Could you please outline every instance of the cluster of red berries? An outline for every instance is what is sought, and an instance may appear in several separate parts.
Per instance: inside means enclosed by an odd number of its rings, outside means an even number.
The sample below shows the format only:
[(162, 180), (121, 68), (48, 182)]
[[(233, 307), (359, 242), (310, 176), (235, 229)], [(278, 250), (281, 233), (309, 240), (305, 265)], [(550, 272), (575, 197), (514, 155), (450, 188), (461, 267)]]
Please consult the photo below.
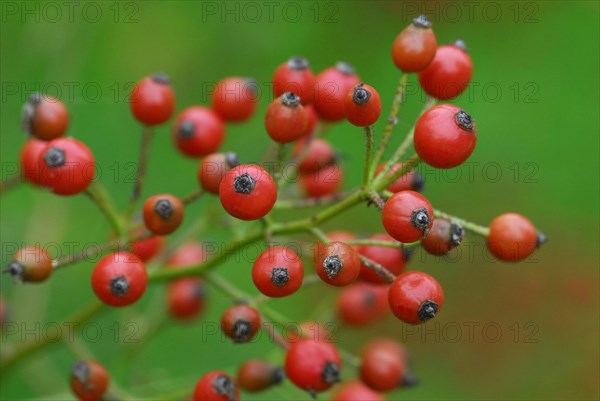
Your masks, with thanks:
[[(324, 283), (341, 288), (336, 306), (338, 319), (349, 326), (367, 325), (391, 311), (398, 319), (410, 324), (420, 324), (438, 315), (445, 299), (441, 285), (430, 275), (419, 271), (404, 271), (411, 254), (405, 244), (415, 243), (431, 254), (444, 255), (461, 244), (465, 231), (462, 221), (437, 216), (430, 202), (420, 192), (425, 184), (421, 176), (403, 163), (393, 161), (374, 168), (374, 179), (396, 178), (380, 193), (381, 221), (386, 233), (375, 233), (361, 243), (352, 232), (333, 231), (314, 245), (313, 260), (315, 273)], [(292, 154), (301, 176), (300, 185), (308, 199), (321, 199), (338, 192), (343, 174), (332, 145), (316, 135), (317, 123), (346, 121), (369, 130), (381, 115), (381, 99), (376, 89), (360, 80), (353, 67), (343, 61), (315, 75), (304, 57), (293, 57), (276, 68), (273, 78), (274, 99), (268, 106), (263, 120), (267, 135), (280, 146), (294, 142)], [(210, 107), (196, 105), (183, 109), (174, 120), (171, 133), (176, 147), (186, 157), (201, 158), (196, 175), (202, 191), (218, 196), (224, 211), (240, 220), (261, 220), (277, 205), (279, 181), (257, 164), (242, 164), (234, 152), (218, 152), (226, 134), (226, 123), (240, 123), (252, 117), (258, 101), (256, 83), (249, 78), (231, 77), (218, 82), (213, 90)], [(72, 195), (89, 190), (95, 174), (94, 158), (88, 147), (77, 139), (62, 137), (68, 126), (68, 112), (60, 100), (35, 94), (29, 98), (23, 109), (23, 126), (29, 137), (21, 152), (22, 176), (32, 184), (44, 187), (59, 195)], [(133, 304), (143, 296), (149, 279), (145, 263), (160, 255), (166, 236), (176, 231), (185, 218), (185, 202), (171, 193), (152, 195), (143, 202), (142, 219), (145, 231), (133, 224), (130, 248), (102, 256), (90, 275), (93, 292), (107, 305), (121, 307)], [(287, 378), (296, 386), (313, 394), (326, 390), (341, 380), (342, 358), (334, 345), (320, 336), (306, 338), (305, 333), (289, 343), (283, 369), (263, 360), (246, 361), (240, 368), (236, 379), (221, 370), (205, 373), (195, 385), (194, 400), (239, 400), (239, 387), (247, 391), (260, 391)], [(463, 41), (439, 47), (429, 21), (421, 15), (398, 35), (392, 46), (392, 60), (403, 73), (418, 73), (423, 91), (437, 100), (455, 99), (467, 86), (472, 76), (472, 63)], [(454, 168), (467, 160), (475, 148), (477, 133), (473, 118), (457, 105), (439, 104), (421, 114), (414, 127), (414, 146), (419, 159), (436, 168)], [(382, 392), (416, 383), (408, 370), (406, 352), (400, 343), (382, 337), (366, 344), (361, 354), (358, 380), (340, 385), (332, 400), (383, 400)], [(251, 278), (259, 292), (270, 298), (288, 297), (300, 290), (306, 273), (302, 258), (289, 247), (271, 246), (259, 255), (252, 265)], [(511, 212), (497, 217), (490, 226), (486, 246), (499, 260), (518, 261), (530, 256), (545, 239), (527, 218)], [(130, 97), (133, 116), (148, 129), (169, 121), (176, 110), (174, 91), (166, 74), (158, 73), (138, 81)], [(170, 282), (167, 294), (167, 309), (174, 318), (189, 321), (205, 310), (206, 285), (200, 277), (182, 277)], [(6, 270), (18, 281), (39, 282), (46, 280), (58, 263), (40, 247), (26, 246), (14, 254)], [(241, 303), (222, 312), (221, 331), (235, 343), (249, 343), (261, 328), (262, 317), (258, 307)], [(80, 400), (101, 400), (109, 384), (107, 371), (95, 361), (80, 361), (72, 368), (71, 387)], [(201, 243), (189, 242), (179, 247), (166, 261), (166, 268), (181, 269), (200, 265), (206, 260)]]

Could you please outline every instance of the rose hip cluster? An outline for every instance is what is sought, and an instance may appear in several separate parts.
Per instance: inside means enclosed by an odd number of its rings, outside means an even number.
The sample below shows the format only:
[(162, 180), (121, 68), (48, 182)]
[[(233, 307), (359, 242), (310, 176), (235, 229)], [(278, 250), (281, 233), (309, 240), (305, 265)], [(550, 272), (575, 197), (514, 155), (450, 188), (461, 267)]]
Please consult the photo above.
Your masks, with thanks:
[[(372, 156), (373, 126), (381, 117), (382, 101), (376, 89), (361, 80), (350, 63), (340, 62), (315, 75), (305, 57), (293, 57), (276, 68), (273, 78), (273, 96), (264, 116), (265, 133), (277, 144), (280, 157), (289, 143), (291, 159), (299, 171), (298, 185), (305, 198), (293, 200), (313, 206), (333, 204), (329, 209), (306, 220), (274, 226), (267, 216), (283, 200), (279, 193), (287, 180), (255, 163), (243, 163), (236, 153), (221, 150), (228, 124), (242, 123), (252, 117), (258, 104), (258, 84), (250, 78), (229, 77), (215, 84), (210, 106), (194, 105), (181, 110), (172, 124), (172, 138), (177, 150), (187, 157), (200, 159), (196, 177), (202, 192), (217, 196), (225, 212), (244, 221), (261, 220), (266, 236), (304, 231), (316, 235), (310, 267), (321, 281), (339, 289), (335, 307), (338, 320), (348, 326), (365, 326), (391, 313), (407, 324), (421, 324), (439, 315), (445, 299), (442, 287), (434, 277), (421, 271), (405, 271), (413, 247), (420, 246), (429, 254), (444, 255), (460, 245), (467, 230), (486, 236), (488, 251), (501, 261), (520, 261), (532, 254), (546, 239), (527, 218), (512, 212), (495, 217), (488, 229), (437, 211), (421, 193), (425, 181), (414, 168), (419, 161), (441, 170), (459, 166), (469, 158), (477, 143), (477, 130), (473, 117), (456, 104), (433, 104), (420, 115), (408, 139), (417, 153), (411, 160), (394, 157), (383, 163), (380, 155)], [(164, 253), (165, 237), (176, 231), (185, 219), (186, 200), (166, 192), (146, 197), (140, 218), (113, 235), (126, 244), (99, 259), (91, 274), (91, 289), (104, 304), (114, 307), (130, 306), (143, 296), (151, 274), (145, 265)], [(83, 142), (64, 136), (70, 115), (60, 100), (34, 93), (23, 108), (23, 127), (29, 137), (20, 152), (23, 179), (62, 196), (92, 191), (95, 170), (93, 153)], [(248, 360), (241, 365), (236, 378), (221, 370), (206, 372), (198, 381), (193, 391), (193, 400), (237, 400), (241, 390), (256, 393), (282, 381), (286, 377), (299, 388), (315, 395), (342, 381), (343, 353), (325, 336), (309, 336), (305, 325), (297, 339), (283, 342), (286, 355), (281, 367), (266, 360)], [(404, 74), (417, 73), (422, 89), (434, 100), (453, 100), (465, 90), (472, 76), (472, 61), (462, 40), (439, 47), (429, 20), (420, 15), (397, 36), (392, 46), (392, 61)], [(401, 343), (385, 337), (370, 340), (350, 363), (357, 369), (356, 379), (340, 384), (333, 393), (331, 400), (384, 400), (384, 393), (416, 382), (409, 371), (407, 353)], [(290, 297), (303, 287), (307, 260), (287, 246), (270, 246), (255, 259), (248, 277), (260, 293), (269, 298)], [(365, 129), (367, 144), (364, 185), (346, 198), (338, 194), (344, 175), (333, 146), (323, 138), (325, 126), (344, 121)], [(138, 81), (131, 95), (131, 112), (149, 130), (170, 120), (176, 109), (174, 92), (168, 77), (160, 72)], [(167, 291), (166, 308), (175, 320), (190, 320), (199, 316), (205, 308), (207, 285), (200, 275), (174, 274)], [(361, 201), (374, 204), (380, 209), (382, 231), (362, 239), (347, 230), (324, 233), (317, 227), (324, 220)], [(239, 302), (222, 312), (221, 332), (237, 344), (250, 342), (262, 328), (263, 317), (259, 304)], [(19, 282), (42, 282), (62, 263), (37, 246), (26, 246), (14, 254), (6, 270)], [(101, 400), (110, 383), (107, 371), (96, 361), (86, 360), (75, 363), (71, 373), (72, 391), (82, 400)], [(165, 269), (193, 269), (208, 261), (201, 242), (188, 241), (163, 258)], [(390, 134), (396, 117), (392, 114), (383, 136)], [(403, 82), (399, 88), (398, 102), (402, 101)]]

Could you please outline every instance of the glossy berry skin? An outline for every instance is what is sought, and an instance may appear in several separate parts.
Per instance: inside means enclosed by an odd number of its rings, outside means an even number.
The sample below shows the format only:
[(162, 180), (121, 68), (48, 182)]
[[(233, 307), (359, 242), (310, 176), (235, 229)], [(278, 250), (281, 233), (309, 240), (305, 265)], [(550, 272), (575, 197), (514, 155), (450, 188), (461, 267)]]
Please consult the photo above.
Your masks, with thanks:
[[(131, 252), (138, 256), (144, 263), (154, 258), (161, 251), (164, 246), (165, 242), (164, 238), (160, 236), (152, 236), (142, 239), (136, 241), (131, 244)], [(137, 233), (144, 233), (141, 230)]]
[(490, 230), (487, 241), (487, 248), (496, 258), (503, 261), (512, 262), (523, 260), (529, 256), (541, 245), (546, 241), (545, 236), (537, 231), (535, 227), (531, 221), (522, 215), (514, 213), (506, 213), (495, 218), (490, 225)]
[(290, 295), (297, 291), (302, 284), (304, 272), (302, 261), (290, 248), (279, 246), (266, 249), (255, 261), (252, 270), (252, 280), (259, 291), (263, 294), (270, 297), (282, 297)]
[(171, 316), (179, 320), (190, 320), (196, 317), (203, 311), (205, 303), (205, 287), (203, 281), (197, 278), (189, 277), (176, 280), (169, 284), (167, 295), (168, 303), (168, 309)]
[(235, 305), (224, 312), (221, 318), (221, 328), (224, 334), (236, 343), (245, 343), (251, 341), (260, 328), (261, 322), (260, 316), (257, 310), (247, 305)]
[(361, 381), (373, 390), (384, 392), (397, 388), (403, 384), (406, 367), (406, 354), (404, 349), (400, 344), (388, 339), (375, 339), (366, 344), (362, 351), (362, 360), (360, 368), (360, 377)]
[(352, 326), (364, 326), (380, 318), (386, 314), (389, 309), (387, 297), (387, 287), (363, 282), (356, 282), (343, 289), (339, 294), (337, 300), (336, 309), (337, 315), (343, 323)]
[(169, 194), (162, 194), (152, 196), (146, 199), (143, 206), (143, 217), (146, 228), (153, 233), (159, 235), (167, 235), (175, 231), (182, 223), (184, 216), (184, 204), (176, 197)]
[(237, 401), (240, 399), (238, 386), (236, 380), (226, 373), (222, 371), (211, 371), (202, 376), (196, 384), (194, 389), (193, 400), (196, 401)]
[(305, 339), (292, 344), (288, 350), (285, 361), (285, 367), (286, 375), (298, 388), (314, 393), (324, 391), (328, 389), (334, 384), (340, 381), (341, 361), (340, 357), (334, 345), (326, 342), (317, 342), (310, 339)]
[(72, 366), (70, 377), (70, 385), (73, 392), (80, 401), (101, 401), (109, 385), (109, 377), (108, 373), (102, 365), (92, 360), (81, 360)]
[(277, 67), (272, 80), (274, 97), (279, 97), (286, 92), (293, 92), (299, 96), (303, 105), (309, 104), (313, 102), (314, 94), (314, 82), (315, 78), (308, 62), (304, 57), (291, 57), (287, 62), (286, 62)]
[(307, 124), (308, 124), (307, 116), (298, 96), (291, 92), (286, 92), (271, 102), (267, 108), (264, 121), (266, 130), (269, 135), (275, 142), (283, 144), (297, 140), (305, 134)]
[(178, 149), (185, 155), (194, 158), (204, 156), (216, 151), (219, 148), (225, 137), (225, 125), (219, 116), (211, 109), (201, 106), (193, 106), (185, 109), (179, 114), (174, 123), (172, 131), (173, 139)]
[[(314, 138), (309, 141), (308, 139), (302, 139), (297, 142), (293, 149), (292, 154), (295, 157), (299, 157), (304, 154), (298, 165), (300, 173), (309, 173), (314, 172), (336, 162), (335, 161), (337, 156), (332, 146), (325, 140), (318, 138)], [(307, 145), (309, 149), (305, 149)]]
[(412, 191), (402, 191), (393, 195), (386, 202), (382, 211), (382, 222), (387, 232), (395, 239), (404, 243), (409, 243), (417, 241), (426, 236), (431, 228), (434, 218), (433, 210), (428, 200), (419, 193)]
[(20, 159), (21, 174), (25, 180), (34, 185), (42, 185), (40, 166), (40, 161), (39, 161), (41, 152), (45, 149), (47, 142), (33, 138), (27, 140), (21, 148)]
[(21, 282), (42, 282), (49, 278), (52, 272), (52, 260), (48, 254), (44, 249), (34, 246), (25, 246), (17, 251), (13, 256), (11, 260), (3, 272), (12, 275), (14, 283)]
[(396, 317), (406, 323), (415, 324), (419, 324), (434, 317), (441, 309), (443, 304), (444, 296), (442, 289), (438, 282), (428, 274), (420, 272), (413, 271), (403, 273), (398, 276), (390, 286), (388, 296), (389, 306)]
[[(405, 252), (402, 248), (398, 248), (370, 245), (365, 245), (358, 249), (359, 254), (377, 263), (386, 267), (389, 271), (395, 275), (399, 274), (404, 270), (407, 260), (407, 256)], [(362, 263), (360, 273), (360, 279), (364, 281), (376, 284), (385, 284), (387, 283), (374, 271), (363, 264)], [(370, 240), (396, 242), (396, 240), (387, 234), (383, 233), (376, 233), (369, 237)]]
[(241, 365), (237, 373), (237, 379), (240, 387), (244, 390), (250, 392), (257, 392), (262, 391), (276, 384), (280, 384), (286, 375), (281, 367), (277, 367), (266, 361), (256, 359), (252, 359), (245, 362)]
[[(424, 178), (417, 171), (411, 170), (397, 179), (387, 187), (387, 191), (395, 193), (406, 190), (410, 190), (418, 192), (422, 192), (424, 188), (425, 184)], [(392, 174), (401, 169), (402, 165), (401, 163), (397, 163), (389, 170), (388, 176), (392, 175)], [(376, 175), (379, 175), (384, 170), (385, 163), (378, 166), (376, 170)]]
[(344, 98), (350, 90), (360, 82), (352, 66), (343, 62), (338, 62), (335, 67), (331, 67), (321, 72), (315, 79), (315, 93), (314, 104), (315, 110), (320, 118), (325, 121), (334, 122), (340, 121), (345, 118), (344, 103)]
[(217, 114), (225, 121), (235, 123), (244, 121), (250, 118), (254, 112), (258, 100), (257, 85), (255, 81), (251, 78), (231, 77), (222, 80), (217, 83), (212, 94), (212, 107)]
[(157, 73), (150, 76), (146, 77), (136, 83), (130, 96), (131, 111), (136, 119), (141, 123), (147, 126), (151, 126), (163, 124), (170, 119), (174, 112), (175, 108), (175, 99), (173, 90), (171, 86), (169, 77), (163, 73)]
[(476, 127), (471, 116), (455, 105), (443, 104), (433, 107), (419, 117), (415, 126), (414, 137), (414, 144), (416, 152), (423, 161), (434, 168), (450, 168), (458, 166), (468, 159), (475, 147), (477, 139)]
[(381, 114), (381, 101), (380, 96), (376, 90), (371, 86), (363, 83), (360, 83), (350, 90), (346, 95), (344, 99), (344, 108), (346, 117), (351, 124), (361, 127), (366, 127), (375, 123)]
[(214, 153), (209, 155), (202, 159), (198, 169), (198, 180), (202, 188), (206, 191), (213, 194), (218, 194), (221, 181), (228, 171), (239, 165), (239, 159), (236, 153), (230, 152), (225, 153)]
[(343, 171), (341, 166), (337, 164), (329, 164), (324, 167), (312, 172), (301, 173), (299, 184), (306, 196), (311, 197), (321, 197), (335, 194), (342, 185), (343, 175)]
[(466, 51), (462, 41), (457, 41), (458, 45), (455, 44), (438, 47), (434, 58), (431, 62), (428, 67), (419, 73), (419, 82), (424, 91), (430, 96), (440, 100), (448, 100), (453, 99), (460, 95), (467, 87), (472, 77), (473, 65), (470, 57)]
[(303, 105), (307, 118), (307, 124), (305, 130), (302, 137), (306, 137), (313, 133), (315, 129), (319, 119), (314, 107), (312, 104), (308, 104), (310, 105)]
[(101, 301), (110, 306), (117, 307), (122, 307), (135, 303), (144, 294), (147, 284), (147, 275), (145, 265), (138, 257), (133, 254), (125, 252), (117, 252), (107, 255), (100, 259), (94, 268), (91, 279), (93, 291)]
[(431, 27), (431, 23), (422, 15), (415, 19), (410, 25), (403, 29), (393, 42), (392, 49), (392, 59), (397, 68), (407, 73), (422, 71), (432, 62), (436, 53), (437, 45), (436, 37)]
[(379, 393), (371, 389), (360, 381), (356, 380), (357, 381), (345, 382), (336, 390), (331, 398), (331, 401), (385, 401), (385, 397)]
[(58, 138), (64, 134), (69, 124), (69, 114), (64, 104), (59, 100), (53, 97), (43, 95), (40, 93), (34, 93), (28, 97), (28, 101), (24, 104), (22, 112), (22, 125), (25, 132), (41, 140), (48, 141)]
[(227, 172), (220, 185), (219, 192), (220, 201), (224, 209), (231, 215), (242, 220), (255, 220), (264, 216), (271, 210), (275, 203), (277, 198), (277, 189), (274, 181), (268, 172), (259, 166), (247, 164), (248, 165), (240, 165)]
[(334, 286), (345, 286), (355, 281), (359, 275), (360, 269), (360, 261), (358, 253), (350, 246), (342, 242), (331, 242), (326, 245), (319, 243), (315, 244), (314, 256), (315, 268), (318, 276), (327, 283)]
[(205, 261), (205, 252), (202, 243), (193, 241), (188, 241), (180, 246), (167, 260), (165, 264), (167, 267), (176, 268), (187, 267), (199, 264)]
[(427, 236), (421, 240), (421, 246), (429, 253), (435, 255), (446, 255), (454, 248), (460, 245), (464, 235), (464, 230), (460, 224), (443, 219), (436, 219), (433, 224), (432, 228)]
[(40, 168), (40, 181), (42, 185), (50, 188), (53, 193), (60, 195), (73, 195), (81, 192), (85, 190), (93, 180), (95, 175), (95, 162), (94, 157), (89, 148), (83, 143), (72, 138), (58, 138), (47, 143), (46, 147), (40, 152), (38, 161)]

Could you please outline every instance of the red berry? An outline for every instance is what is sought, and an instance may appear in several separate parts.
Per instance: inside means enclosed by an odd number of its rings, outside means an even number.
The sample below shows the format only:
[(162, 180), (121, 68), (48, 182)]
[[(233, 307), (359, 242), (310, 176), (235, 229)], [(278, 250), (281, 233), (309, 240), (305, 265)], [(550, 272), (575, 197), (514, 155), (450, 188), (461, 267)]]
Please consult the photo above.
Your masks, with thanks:
[(236, 381), (228, 374), (222, 371), (211, 371), (202, 376), (196, 384), (193, 396), (193, 401), (239, 401), (239, 390)]
[(327, 283), (334, 286), (345, 286), (355, 281), (359, 275), (360, 269), (360, 261), (359, 256), (355, 250), (350, 246), (342, 242), (331, 242), (326, 245), (319, 243), (315, 244), (314, 259), (316, 272), (321, 279)]
[[(297, 142), (293, 149), (292, 154), (295, 158), (303, 154), (305, 155), (300, 161), (298, 166), (301, 173), (308, 173), (313, 172), (334, 163), (336, 159), (336, 154), (331, 145), (325, 140), (318, 138), (312, 139), (302, 139)], [(309, 149), (305, 149), (307, 145)]]
[(231, 338), (236, 343), (245, 343), (250, 341), (256, 334), (260, 328), (261, 322), (260, 316), (256, 309), (246, 305), (235, 305), (224, 312), (221, 318), (221, 328), (224, 334)]
[[(370, 245), (362, 247), (358, 250), (359, 254), (383, 266), (394, 275), (400, 274), (404, 269), (408, 258), (405, 250), (399, 247), (398, 248)], [(360, 272), (360, 278), (365, 281), (378, 284), (386, 284), (385, 280), (379, 276), (376, 272), (362, 264)], [(377, 233), (369, 237), (370, 240), (396, 242), (395, 239), (384, 233)]]
[(116, 307), (126, 306), (134, 303), (144, 294), (147, 284), (147, 275), (144, 263), (136, 256), (130, 253), (124, 252), (116, 252), (107, 255), (100, 259), (94, 268), (91, 279), (92, 283), (92, 287), (97, 297), (103, 302), (108, 305)]
[(24, 144), (21, 150), (20, 157), (21, 172), (24, 179), (33, 184), (37, 185), (41, 185), (42, 183), (40, 167), (40, 154), (45, 149), (47, 142), (33, 138), (27, 140)]
[(360, 82), (352, 66), (343, 62), (339, 62), (334, 66), (323, 71), (315, 78), (315, 87), (316, 91), (314, 101), (315, 110), (320, 118), (324, 120), (333, 122), (345, 119), (344, 104), (344, 98), (349, 91)]
[(95, 172), (95, 164), (94, 157), (89, 148), (83, 143), (72, 138), (58, 138), (47, 143), (46, 147), (40, 152), (38, 161), (40, 166), (40, 180), (41, 184), (50, 188), (55, 194), (62, 195), (73, 195), (82, 192), (87, 188), (94, 178)]
[(147, 229), (157, 235), (166, 235), (175, 231), (182, 223), (184, 216), (184, 204), (176, 197), (169, 194), (162, 194), (152, 196), (146, 199), (143, 206), (143, 213), (144, 223)]
[(195, 317), (203, 311), (205, 302), (205, 287), (203, 281), (197, 278), (188, 277), (176, 280), (169, 284), (168, 291), (168, 308), (171, 316), (181, 320), (189, 320)]
[(22, 125), (25, 132), (41, 140), (48, 141), (59, 137), (64, 134), (68, 126), (69, 120), (68, 112), (64, 104), (59, 100), (53, 97), (43, 95), (40, 93), (34, 93), (28, 97), (28, 101), (24, 104), (22, 112)]
[(175, 109), (175, 102), (173, 90), (171, 86), (169, 77), (163, 73), (157, 73), (150, 76), (146, 77), (136, 83), (130, 96), (131, 109), (134, 116), (138, 121), (145, 125), (150, 126), (162, 124), (169, 120), (173, 114)]
[(240, 165), (227, 172), (220, 185), (219, 192), (220, 201), (225, 210), (231, 215), (242, 220), (253, 220), (258, 219), (264, 216), (271, 210), (275, 203), (277, 198), (277, 188), (275, 183), (267, 171), (256, 165)]
[(414, 144), (416, 152), (423, 161), (432, 167), (441, 168), (450, 168), (458, 166), (468, 159), (475, 147), (477, 138), (476, 133), (476, 127), (470, 115), (455, 105), (444, 104), (435, 106), (427, 111), (417, 120), (414, 133)]
[(34, 246), (25, 246), (17, 251), (13, 256), (7, 267), (3, 272), (11, 275), (14, 282), (41, 282), (46, 280), (52, 273), (52, 260), (48, 254), (44, 249)]
[(292, 344), (287, 352), (285, 363), (285, 369), (287, 377), (299, 388), (313, 393), (324, 391), (328, 389), (334, 384), (340, 381), (341, 361), (340, 357), (334, 345), (327, 342), (317, 342), (309, 339), (305, 339)]
[(455, 44), (438, 47), (434, 58), (431, 62), (428, 67), (419, 73), (419, 82), (424, 91), (430, 96), (440, 100), (449, 100), (454, 98), (461, 94), (466, 88), (471, 80), (473, 67), (471, 59), (466, 50), (466, 47), (463, 41), (457, 41)]
[[(142, 261), (146, 262), (154, 258), (161, 251), (163, 247), (165, 242), (163, 237), (154, 235), (136, 241), (131, 244), (131, 252), (138, 256)], [(140, 235), (146, 233), (146, 230), (137, 230), (135, 234)]]
[(254, 359), (244, 362), (239, 369), (237, 375), (237, 379), (241, 388), (249, 392), (258, 392), (267, 389), (273, 385), (281, 383), (285, 375), (283, 370), (281, 367), (277, 367), (268, 362), (261, 360)]
[(273, 87), (274, 97), (279, 97), (286, 92), (293, 92), (299, 96), (303, 105), (309, 104), (313, 102), (314, 90), (314, 76), (308, 62), (305, 58), (296, 56), (291, 58), (286, 62), (280, 65), (275, 71), (273, 78)]
[(374, 391), (359, 381), (352, 381), (344, 383), (336, 390), (331, 399), (331, 401), (385, 401), (385, 397), (382, 395)]
[(460, 224), (443, 219), (436, 219), (427, 237), (423, 238), (421, 241), (421, 245), (428, 253), (436, 255), (445, 255), (461, 243), (464, 235), (464, 229)]
[(185, 109), (179, 114), (173, 125), (172, 135), (178, 149), (187, 156), (192, 157), (197, 157), (204, 156), (216, 151), (219, 147), (224, 139), (225, 135), (225, 125), (218, 115), (212, 110), (208, 108), (200, 106), (193, 106)]
[(289, 342), (294, 342), (299, 341), (303, 338), (312, 339), (312, 341), (331, 342), (335, 342), (334, 334), (331, 330), (331, 324), (325, 325), (321, 323), (316, 321), (309, 320), (301, 322), (298, 327), (298, 337), (287, 338)]
[(73, 392), (80, 401), (101, 401), (109, 385), (109, 375), (103, 366), (92, 360), (83, 360), (76, 363), (71, 369), (70, 382), (71, 388)]
[(303, 105), (307, 118), (307, 124), (304, 132), (303, 135), (305, 137), (313, 133), (315, 130), (318, 120), (318, 116), (312, 104), (308, 104), (310, 105)]
[(495, 218), (490, 225), (490, 230), (487, 242), (487, 248), (498, 260), (514, 262), (522, 260), (526, 258), (534, 252), (536, 248), (542, 245), (546, 240), (545, 235), (537, 231), (533, 223), (524, 216), (514, 213), (506, 213)]
[(205, 261), (205, 252), (202, 243), (193, 241), (188, 241), (180, 246), (167, 260), (165, 264), (169, 267), (173, 267), (177, 268), (188, 267), (199, 264)]
[(417, 192), (411, 191), (402, 191), (393, 195), (385, 203), (382, 213), (382, 222), (387, 232), (395, 239), (404, 243), (409, 243), (417, 241), (426, 236), (431, 228), (434, 218), (433, 210), (427, 199)]
[(395, 65), (401, 70), (405, 72), (417, 72), (426, 68), (432, 61), (436, 53), (437, 45), (435, 34), (431, 28), (431, 24), (423, 14), (413, 20), (412, 24), (404, 28), (396, 38), (392, 46), (392, 58)]
[(442, 307), (444, 297), (442, 289), (438, 282), (428, 274), (414, 271), (400, 274), (390, 286), (388, 295), (388, 299), (390, 307), (395, 316), (406, 323), (416, 324), (421, 323), (434, 317)]
[[(424, 189), (425, 183), (424, 178), (417, 171), (411, 170), (405, 174), (400, 177), (395, 181), (387, 187), (387, 191), (395, 193), (405, 190), (410, 190), (420, 192)], [(389, 171), (387, 176), (390, 176), (397, 171), (402, 167), (402, 163), (396, 163)], [(379, 175), (383, 170), (386, 163), (379, 165), (376, 171), (376, 175)]]
[(344, 108), (346, 117), (351, 124), (361, 127), (366, 127), (375, 123), (381, 114), (381, 100), (377, 91), (369, 85), (361, 83), (349, 90), (344, 99)]
[(233, 168), (239, 165), (239, 159), (236, 153), (230, 152), (225, 153), (214, 153), (203, 158), (198, 169), (198, 179), (201, 186), (205, 191), (215, 194), (219, 194), (219, 187), (222, 180), (226, 173)]
[(406, 353), (403, 347), (398, 343), (392, 340), (384, 339), (375, 339), (366, 344), (362, 351), (362, 360), (360, 368), (360, 377), (363, 382), (372, 389), (383, 392), (395, 389), (403, 384), (406, 367)]
[(331, 195), (337, 192), (342, 185), (343, 173), (341, 166), (337, 164), (330, 164), (313, 172), (304, 173), (300, 177), (299, 183), (302, 188), (304, 193), (309, 197), (321, 197)]
[(261, 254), (254, 263), (252, 271), (252, 278), (255, 285), (262, 294), (271, 297), (282, 297), (290, 295), (298, 290), (302, 284), (304, 271), (301, 259), (291, 249), (286, 247), (276, 246), (268, 249)]
[(306, 114), (298, 96), (291, 92), (285, 92), (281, 97), (277, 98), (270, 103), (265, 114), (265, 127), (268, 134), (275, 142), (282, 143), (288, 143), (298, 139), (304, 135), (308, 122)]
[(368, 324), (385, 315), (388, 310), (387, 292), (387, 287), (368, 283), (358, 282), (352, 284), (345, 288), (339, 293), (337, 301), (337, 315), (343, 323), (353, 326), (362, 326)]
[(256, 82), (252, 78), (231, 77), (222, 80), (217, 83), (212, 94), (212, 106), (216, 113), (224, 120), (230, 122), (241, 122), (250, 118), (254, 112), (258, 99), (258, 90)]

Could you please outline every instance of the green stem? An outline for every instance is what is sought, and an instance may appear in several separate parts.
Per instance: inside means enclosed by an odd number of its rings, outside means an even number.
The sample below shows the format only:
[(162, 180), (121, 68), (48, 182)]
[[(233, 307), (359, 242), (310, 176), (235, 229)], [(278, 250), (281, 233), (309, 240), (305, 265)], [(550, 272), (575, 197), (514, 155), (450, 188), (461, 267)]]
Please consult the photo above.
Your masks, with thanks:
[[(377, 176), (374, 181), (374, 187), (375, 191), (379, 192), (385, 189), (392, 183), (402, 176), (415, 168), (421, 161), (419, 157), (415, 154), (402, 164), (402, 166), (392, 173), (389, 173), (388, 164), (382, 171), (382, 173)], [(392, 163), (389, 167), (393, 166)]]
[(343, 199), (347, 197), (351, 192), (342, 192), (338, 193), (321, 197), (296, 199), (280, 200), (277, 201), (273, 209), (288, 209), (305, 208), (316, 207), (336, 203)]
[(19, 173), (7, 179), (4, 182), (0, 183), (0, 194), (3, 194), (8, 191), (15, 188), (20, 184), (23, 182), (22, 176), (23, 175)]
[(203, 189), (199, 189), (181, 198), (181, 202), (186, 206), (195, 201), (201, 198), (204, 193)]
[(465, 229), (472, 232), (485, 237), (489, 236), (490, 231), (489, 227), (484, 226), (473, 223), (466, 220), (449, 214), (437, 209), (434, 209), (434, 215), (435, 219), (440, 218), (446, 219), (459, 224)]
[(374, 144), (374, 130), (372, 125), (365, 128), (365, 138), (366, 142), (365, 151), (365, 157), (363, 177), (362, 185), (363, 189), (367, 189), (369, 186), (371, 180), (373, 168), (371, 163)]
[(346, 244), (350, 245), (369, 246), (375, 246), (395, 248), (400, 248), (400, 249), (417, 247), (420, 246), (420, 241), (415, 242), (411, 243), (402, 243), (394, 241), (376, 240), (365, 239), (361, 240), (354, 240), (346, 241)]
[(117, 212), (113, 202), (105, 188), (99, 183), (95, 182), (88, 187), (85, 192), (92, 201), (97, 205), (104, 215), (119, 239), (125, 237), (126, 232), (124, 223), (118, 212)]
[(126, 216), (127, 221), (129, 221), (135, 212), (137, 202), (141, 195), (146, 172), (150, 145), (153, 132), (151, 127), (145, 126), (142, 133), (142, 140), (141, 140), (139, 156), (136, 178), (132, 192), (130, 203)]
[(274, 179), (278, 187), (279, 187), (284, 183), (285, 179), (282, 174), (283, 170), (284, 160), (285, 162), (286, 148), (286, 144), (278, 144), (277, 148), (276, 165), (276, 169), (274, 173)]

